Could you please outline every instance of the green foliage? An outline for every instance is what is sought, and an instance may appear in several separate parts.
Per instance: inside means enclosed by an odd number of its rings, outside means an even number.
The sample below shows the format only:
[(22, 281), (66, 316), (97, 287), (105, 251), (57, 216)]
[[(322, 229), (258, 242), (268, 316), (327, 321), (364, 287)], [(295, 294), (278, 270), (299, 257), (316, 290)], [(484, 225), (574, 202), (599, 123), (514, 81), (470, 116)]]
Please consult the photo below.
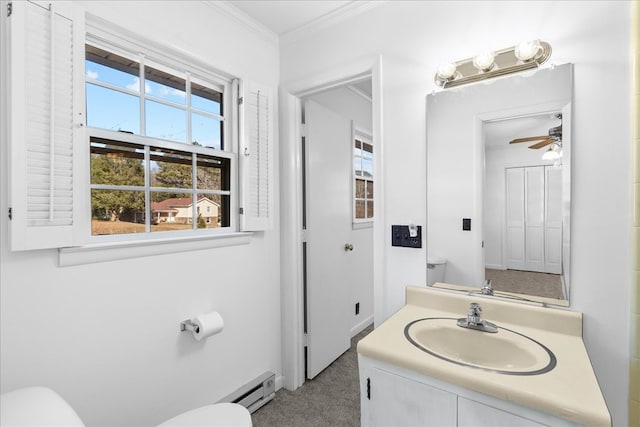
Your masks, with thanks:
[(197, 228), (206, 228), (206, 223), (204, 219), (201, 214), (198, 214), (197, 223)]
[[(93, 155), (91, 159), (91, 182), (95, 184), (124, 185), (144, 185), (144, 170), (139, 159), (116, 157), (112, 157), (101, 155)], [(144, 193), (137, 191), (111, 190), (92, 190), (91, 194), (93, 215), (97, 217), (104, 217), (113, 221), (120, 220), (124, 215), (134, 216), (134, 211), (144, 211)]]

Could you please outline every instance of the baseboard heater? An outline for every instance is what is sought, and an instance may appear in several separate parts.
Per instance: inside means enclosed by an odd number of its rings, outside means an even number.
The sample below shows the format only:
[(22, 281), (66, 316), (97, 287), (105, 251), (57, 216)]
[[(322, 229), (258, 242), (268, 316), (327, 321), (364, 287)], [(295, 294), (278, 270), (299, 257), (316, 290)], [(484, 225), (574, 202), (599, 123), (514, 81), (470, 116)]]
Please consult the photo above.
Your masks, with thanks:
[(226, 397), (220, 400), (220, 402), (230, 402), (239, 404), (245, 407), (252, 413), (267, 403), (275, 397), (275, 375), (271, 372), (265, 372), (265, 373), (241, 387)]

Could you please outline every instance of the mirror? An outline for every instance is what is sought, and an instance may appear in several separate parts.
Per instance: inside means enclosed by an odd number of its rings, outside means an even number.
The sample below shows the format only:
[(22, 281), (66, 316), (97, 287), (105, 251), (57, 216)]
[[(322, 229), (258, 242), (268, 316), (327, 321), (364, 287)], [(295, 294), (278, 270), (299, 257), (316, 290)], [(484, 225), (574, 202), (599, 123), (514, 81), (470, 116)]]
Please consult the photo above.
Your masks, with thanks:
[[(495, 295), (534, 300), (552, 304), (568, 305), (570, 286), (570, 213), (572, 64), (564, 65), (438, 92), (427, 96), (427, 276), (429, 283), (442, 282), (456, 286), (440, 285), (435, 286), (479, 291), (489, 278)], [(555, 156), (561, 153), (561, 159), (546, 159)]]

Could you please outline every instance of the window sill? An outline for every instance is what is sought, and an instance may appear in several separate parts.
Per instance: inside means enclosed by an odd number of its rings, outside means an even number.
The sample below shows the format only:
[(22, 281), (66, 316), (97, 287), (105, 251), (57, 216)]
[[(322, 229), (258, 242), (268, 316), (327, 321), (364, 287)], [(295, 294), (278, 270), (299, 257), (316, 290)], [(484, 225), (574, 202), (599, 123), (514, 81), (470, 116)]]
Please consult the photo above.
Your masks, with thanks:
[(93, 244), (77, 247), (59, 249), (59, 266), (63, 267), (113, 261), (117, 260), (158, 255), (215, 248), (250, 244), (252, 233), (248, 232), (237, 232), (222, 235), (184, 238), (161, 240)]

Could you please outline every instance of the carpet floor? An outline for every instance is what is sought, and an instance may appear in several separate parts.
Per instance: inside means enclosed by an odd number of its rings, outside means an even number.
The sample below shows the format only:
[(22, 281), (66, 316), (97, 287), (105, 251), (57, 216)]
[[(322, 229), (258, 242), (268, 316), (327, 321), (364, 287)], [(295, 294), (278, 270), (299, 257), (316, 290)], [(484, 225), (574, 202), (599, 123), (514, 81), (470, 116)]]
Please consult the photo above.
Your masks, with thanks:
[(372, 331), (374, 327), (370, 326), (351, 339), (351, 348), (312, 380), (308, 380), (294, 392), (282, 389), (277, 392), (274, 399), (252, 414), (253, 427), (360, 427), (360, 399), (356, 345), (358, 341)]
[(485, 269), (485, 278), (491, 280), (493, 289), (497, 291), (511, 292), (557, 299), (564, 299), (562, 285), (560, 275), (516, 270), (505, 270)]

